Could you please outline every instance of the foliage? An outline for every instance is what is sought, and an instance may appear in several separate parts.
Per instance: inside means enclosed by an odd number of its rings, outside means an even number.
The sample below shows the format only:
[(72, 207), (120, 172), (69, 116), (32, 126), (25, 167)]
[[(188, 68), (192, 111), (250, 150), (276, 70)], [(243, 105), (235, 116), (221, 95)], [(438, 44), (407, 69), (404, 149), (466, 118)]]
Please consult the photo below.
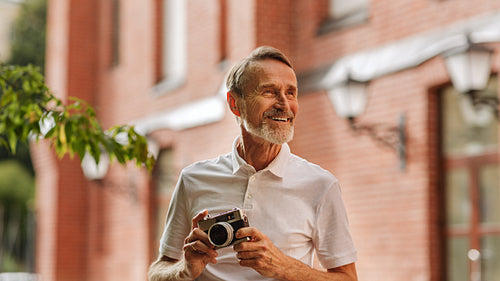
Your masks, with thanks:
[[(15, 156), (11, 153), (5, 145), (0, 145), (0, 271), (33, 271), (34, 239), (34, 211), (32, 207), (34, 194), (34, 173), (28, 143), (24, 140), (18, 140), (15, 146)], [(45, 48), (47, 0), (28, 0), (19, 2), (20, 9), (16, 19), (12, 24), (10, 46), (10, 56), (7, 63), (15, 65), (23, 65), (34, 64), (44, 70), (45, 58)], [(8, 135), (0, 135), (0, 139), (6, 140)], [(0, 86), (0, 96), (5, 91)]]
[[(45, 44), (47, 15), (47, 0), (28, 0), (19, 2), (20, 10), (11, 28), (10, 55), (6, 64), (21, 65), (33, 64), (39, 67), (43, 72), (45, 60)], [(11, 159), (16, 159), (20, 162), (30, 171), (33, 176), (34, 173), (29, 148), (24, 142), (18, 142), (15, 156), (11, 154), (5, 147), (0, 145), (0, 160)]]
[(31, 157), (28, 144), (27, 143), (18, 141), (17, 145), (16, 146), (16, 154), (14, 155), (4, 146), (0, 146), (0, 161), (12, 159), (16, 160), (21, 164), (29, 171), (32, 176), (34, 176), (34, 169), (32, 164)]
[(20, 12), (13, 25), (12, 30), (11, 55), (7, 63), (15, 65), (24, 65), (33, 64), (39, 66), (43, 71), (45, 60), (45, 43), (47, 16), (47, 0), (29, 0), (22, 2)]
[(25, 204), (34, 198), (34, 178), (18, 161), (12, 160), (6, 160), (4, 161), (0, 161), (0, 177), (3, 181), (0, 181), (0, 205), (7, 206), (20, 206)]
[(19, 237), (32, 237), (33, 230), (30, 231), (29, 213), (33, 212), (33, 202), (35, 189), (34, 178), (28, 170), (22, 166), (22, 164), (15, 160), (0, 161), (0, 226), (0, 249), (0, 260), (2, 261), (0, 265), (0, 271), (19, 271), (24, 270), (23, 265), (19, 261), (27, 259), (28, 250), (32, 244), (32, 241), (25, 239), (19, 239)]
[(38, 68), (29, 65), (24, 67), (18, 66), (0, 66), (0, 144), (6, 147), (15, 154), (18, 141), (26, 141), (30, 138), (36, 140), (42, 138), (51, 140), (57, 154), (61, 157), (68, 153), (72, 157), (76, 154), (82, 159), (87, 152), (99, 163), (103, 151), (107, 152), (111, 160), (115, 159), (122, 164), (132, 160), (136, 160), (137, 165), (145, 165), (150, 171), (154, 163), (154, 159), (148, 152), (146, 138), (135, 131), (133, 127), (126, 125), (113, 127), (108, 130), (104, 131), (98, 121), (94, 110), (89, 104), (82, 100), (73, 98), (71, 104), (67, 105), (50, 93)]
[(21, 272), (25, 271), (22, 264), (19, 263), (12, 255), (8, 253), (4, 253), (2, 257), (2, 271), (7, 272)]

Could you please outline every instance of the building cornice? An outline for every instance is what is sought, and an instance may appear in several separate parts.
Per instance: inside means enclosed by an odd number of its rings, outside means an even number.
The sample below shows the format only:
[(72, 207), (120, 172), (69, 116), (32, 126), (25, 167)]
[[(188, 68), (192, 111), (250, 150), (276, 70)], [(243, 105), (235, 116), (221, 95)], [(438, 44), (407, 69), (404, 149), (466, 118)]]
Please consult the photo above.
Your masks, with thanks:
[(500, 42), (500, 11), (491, 13), (435, 29), (429, 32), (390, 42), (380, 47), (347, 55), (338, 59), (331, 65), (299, 74), (299, 87), (302, 93), (320, 90), (330, 89), (336, 85), (343, 83), (349, 78), (361, 81), (369, 81), (385, 75), (412, 68), (449, 50), (467, 44), (467, 37), (469, 37), (472, 43), (481, 43)]

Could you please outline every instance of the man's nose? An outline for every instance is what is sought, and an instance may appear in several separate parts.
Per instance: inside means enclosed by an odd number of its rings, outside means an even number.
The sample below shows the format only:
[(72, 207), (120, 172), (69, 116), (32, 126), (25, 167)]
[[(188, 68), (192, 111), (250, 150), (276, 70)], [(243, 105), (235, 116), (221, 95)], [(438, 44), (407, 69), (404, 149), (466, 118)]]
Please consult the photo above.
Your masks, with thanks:
[(283, 91), (278, 94), (276, 100), (277, 98), (276, 105), (275, 103), (276, 108), (280, 109), (284, 111), (288, 111), (290, 108), (289, 100), (287, 98), (286, 91)]

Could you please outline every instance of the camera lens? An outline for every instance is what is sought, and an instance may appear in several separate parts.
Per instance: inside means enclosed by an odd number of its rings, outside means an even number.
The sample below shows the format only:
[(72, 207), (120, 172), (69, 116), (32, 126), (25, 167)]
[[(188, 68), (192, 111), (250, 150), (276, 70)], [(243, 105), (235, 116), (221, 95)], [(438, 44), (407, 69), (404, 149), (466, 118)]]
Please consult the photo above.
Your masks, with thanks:
[(208, 232), (209, 239), (211, 243), (215, 246), (220, 247), (224, 247), (229, 245), (233, 239), (233, 234), (234, 230), (233, 228), (229, 223), (225, 222), (220, 222), (213, 224), (210, 228)]

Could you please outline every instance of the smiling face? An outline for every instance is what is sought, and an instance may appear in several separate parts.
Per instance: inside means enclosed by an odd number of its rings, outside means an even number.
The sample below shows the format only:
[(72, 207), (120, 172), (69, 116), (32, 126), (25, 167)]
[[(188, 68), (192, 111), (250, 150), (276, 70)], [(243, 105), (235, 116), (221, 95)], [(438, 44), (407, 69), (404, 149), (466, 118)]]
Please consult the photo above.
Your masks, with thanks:
[(242, 128), (247, 132), (253, 135), (275, 144), (283, 144), (293, 139), (294, 123), (298, 110), (297, 89), (297, 80), (294, 71), (287, 65), (279, 61), (270, 59), (259, 61), (253, 63), (250, 82), (246, 85), (243, 100), (240, 99), (237, 101), (242, 121)]

